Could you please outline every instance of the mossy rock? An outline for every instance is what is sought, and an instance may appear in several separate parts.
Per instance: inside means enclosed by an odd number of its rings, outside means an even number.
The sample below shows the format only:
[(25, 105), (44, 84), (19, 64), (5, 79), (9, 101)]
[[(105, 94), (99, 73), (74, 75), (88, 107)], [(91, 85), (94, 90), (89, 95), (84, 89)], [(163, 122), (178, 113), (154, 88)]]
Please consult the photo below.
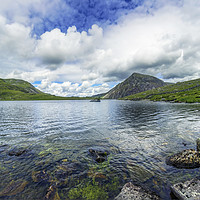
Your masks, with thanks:
[(185, 168), (189, 169), (196, 168), (200, 167), (200, 156), (198, 152), (193, 149), (188, 149), (181, 152), (171, 156), (167, 157), (166, 162), (166, 164), (174, 166), (178, 168)]
[(89, 153), (91, 154), (93, 158), (97, 163), (101, 163), (105, 161), (106, 161), (108, 153), (107, 151), (97, 150), (93, 149), (89, 149)]

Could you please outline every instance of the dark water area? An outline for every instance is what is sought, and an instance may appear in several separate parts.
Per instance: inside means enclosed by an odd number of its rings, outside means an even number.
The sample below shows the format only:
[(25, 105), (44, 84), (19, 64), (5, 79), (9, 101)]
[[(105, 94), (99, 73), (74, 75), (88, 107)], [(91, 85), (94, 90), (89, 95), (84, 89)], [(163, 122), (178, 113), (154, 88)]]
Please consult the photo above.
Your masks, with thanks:
[[(86, 101), (31, 101), (9, 102), (0, 102), (0, 199), (24, 200), (28, 199), (38, 200), (45, 199), (113, 199), (120, 191), (124, 184), (130, 181), (156, 193), (164, 200), (170, 200), (170, 185), (195, 177), (200, 176), (200, 169), (178, 169), (174, 167), (166, 165), (165, 161), (166, 157), (186, 149), (195, 148), (196, 139), (200, 137), (200, 104), (178, 104), (151, 102), (134, 102), (128, 101), (106, 100), (100, 102), (91, 102)], [(98, 163), (89, 152), (89, 149), (101, 150), (107, 153), (106, 161), (102, 163)]]

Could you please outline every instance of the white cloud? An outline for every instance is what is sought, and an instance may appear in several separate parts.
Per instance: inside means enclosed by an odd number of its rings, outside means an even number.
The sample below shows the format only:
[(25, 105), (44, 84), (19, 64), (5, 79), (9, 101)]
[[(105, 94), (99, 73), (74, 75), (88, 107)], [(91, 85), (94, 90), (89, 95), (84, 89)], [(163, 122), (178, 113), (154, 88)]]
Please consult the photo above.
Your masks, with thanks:
[(109, 89), (109, 88), (108, 84), (101, 84), (97, 86), (93, 86), (93, 83), (88, 81), (84, 81), (81, 85), (77, 83), (72, 83), (68, 81), (67, 82), (59, 83), (53, 83), (50, 81), (46, 79), (47, 80), (43, 80), (37, 87), (39, 89), (47, 93), (50, 93), (54, 95), (61, 96), (77, 96), (77, 94), (78, 92), (79, 96), (85, 97), (83, 96), (89, 96), (101, 93), (107, 92)]
[(70, 62), (79, 61), (83, 59), (95, 50), (99, 44), (99, 43), (102, 38), (102, 29), (96, 25), (93, 25), (91, 29), (88, 30), (88, 33), (84, 31), (80, 33), (80, 32), (77, 31), (75, 26), (68, 28), (68, 30), (66, 34), (61, 32), (59, 29), (55, 29), (50, 32), (47, 32), (42, 35), (41, 34), (41, 38), (38, 42), (37, 48), (36, 51), (37, 56), (46, 64), (51, 64), (49, 65), (56, 64), (57, 66), (66, 62)]
[(34, 48), (34, 39), (31, 38), (30, 35), (31, 30), (30, 27), (26, 27), (23, 25), (18, 23), (14, 23), (8, 24), (5, 18), (1, 16), (0, 17), (0, 51), (1, 57), (10, 58), (10, 57), (14, 58), (23, 59), (21, 60), (27, 59), (33, 56)]
[[(104, 47), (104, 52), (109, 49), (110, 54), (101, 58), (100, 63), (97, 59), (93, 65), (98, 66), (99, 70), (103, 75), (111, 78), (113, 74), (118, 80), (125, 78), (135, 71), (153, 75), (162, 74), (165, 79), (170, 78), (178, 78), (182, 79), (186, 76), (192, 77), (195, 73), (197, 76), (200, 66), (199, 60), (200, 42), (199, 38), (200, 6), (198, 1), (190, 2), (185, 0), (183, 7), (178, 7), (170, 5), (167, 5), (157, 10), (152, 11), (152, 15), (142, 15), (134, 12), (123, 18), (123, 19), (119, 24), (111, 26), (105, 31), (103, 47)], [(184, 51), (183, 62), (181, 63), (176, 62)]]
[[(110, 88), (103, 82), (116, 81), (120, 81), (126, 78), (134, 72), (137, 72), (154, 75), (160, 75), (168, 81), (180, 81), (200, 77), (200, 39), (199, 35), (200, 31), (200, 2), (196, 0), (191, 1), (187, 0), (182, 1), (182, 5), (174, 5), (172, 1), (168, 2), (159, 0), (156, 1), (156, 8), (150, 8), (149, 1), (127, 15), (122, 17), (117, 24), (107, 26), (104, 30), (96, 25), (94, 25), (86, 32), (78, 32), (75, 26), (69, 27), (67, 32), (63, 33), (60, 29), (53, 29), (43, 34), (38, 38), (31, 36), (31, 31), (33, 27), (28, 26), (30, 22), (28, 18), (30, 5), (45, 15), (46, 11), (43, 1), (37, 0), (37, 3), (42, 7), (38, 8), (29, 1), (24, 1), (16, 0), (7, 13), (14, 12), (12, 22), (4, 17), (0, 16), (0, 74), (3, 78), (8, 77), (19, 78), (33, 82), (36, 81), (42, 81), (38, 88), (42, 90), (56, 95), (69, 96), (80, 95), (78, 96), (91, 95), (97, 93), (105, 92)], [(19, 14), (19, 19), (16, 14), (21, 12), (20, 4), (23, 4), (23, 8), (27, 8), (23, 14)], [(5, 14), (6, 6), (0, 7), (0, 14)], [(50, 6), (56, 6), (55, 0)], [(8, 4), (12, 4), (11, 0), (8, 0)], [(146, 10), (150, 13), (146, 15)]]

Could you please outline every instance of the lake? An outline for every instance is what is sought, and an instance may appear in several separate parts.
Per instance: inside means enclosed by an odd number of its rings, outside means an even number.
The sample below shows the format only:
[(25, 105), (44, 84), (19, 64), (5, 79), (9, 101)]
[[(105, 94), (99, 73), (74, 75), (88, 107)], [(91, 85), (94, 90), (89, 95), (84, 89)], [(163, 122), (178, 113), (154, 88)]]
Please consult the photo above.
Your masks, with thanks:
[[(176, 104), (161, 102), (151, 102), (143, 101), (139, 102), (111, 100), (104, 100), (100, 102), (90, 102), (86, 100), (80, 101), (30, 101), (0, 102), (0, 199), (26, 200), (27, 199), (39, 200), (44, 199), (113, 199), (120, 191), (124, 184), (130, 181), (151, 190), (160, 196), (163, 200), (170, 200), (170, 185), (182, 181), (195, 177), (200, 175), (199, 169), (177, 169), (174, 167), (166, 165), (165, 161), (166, 157), (173, 154), (189, 148), (196, 148), (196, 139), (200, 137), (200, 104)], [(101, 163), (96, 162), (94, 158), (89, 151), (91, 149), (100, 150), (106, 152), (106, 160)]]

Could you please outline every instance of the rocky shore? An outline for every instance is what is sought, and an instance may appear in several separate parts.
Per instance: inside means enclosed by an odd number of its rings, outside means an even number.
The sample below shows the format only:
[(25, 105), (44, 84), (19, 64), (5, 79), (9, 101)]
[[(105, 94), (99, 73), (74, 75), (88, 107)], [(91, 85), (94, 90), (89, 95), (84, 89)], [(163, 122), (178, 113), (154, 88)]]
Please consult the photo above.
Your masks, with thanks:
[[(200, 139), (196, 139), (196, 150), (192, 149), (186, 149), (181, 152), (177, 153), (166, 158), (166, 164), (177, 168), (188, 169), (199, 168), (200, 166)], [(170, 187), (172, 194), (176, 199), (181, 200), (200, 200), (200, 177), (198, 177), (190, 180), (188, 180), (184, 182), (180, 182), (175, 184)], [(158, 200), (161, 198), (160, 197), (153, 193), (142, 188), (142, 187), (134, 185), (130, 182), (125, 184), (120, 193), (115, 199), (116, 200)]]
[[(46, 163), (37, 163), (37, 168), (29, 173), (29, 178), (25, 179), (21, 178), (9, 181), (0, 191), (0, 199), (22, 194), (24, 190), (32, 184), (41, 184), (46, 185), (46, 191), (43, 195), (44, 199), (49, 200), (58, 200), (62, 199), (62, 193), (59, 194), (60, 190), (68, 187), (69, 183), (71, 188), (68, 188), (68, 195), (69, 199), (74, 199), (103, 200), (107, 199), (122, 200), (161, 200), (161, 197), (149, 190), (138, 185), (137, 183), (151, 181), (156, 174), (140, 166), (130, 160), (127, 160), (127, 168), (130, 174), (130, 177), (119, 193), (119, 189), (120, 177), (115, 177), (109, 183), (109, 176), (106, 174), (109, 173), (109, 161), (112, 152), (108, 149), (104, 149), (97, 147), (88, 149), (87, 154), (88, 158), (93, 164), (88, 168), (79, 161), (77, 160), (70, 160), (64, 157), (56, 161), (56, 166), (50, 165), (47, 162), (48, 168), (42, 165)], [(200, 167), (200, 139), (197, 139), (196, 144), (196, 149), (186, 149), (181, 152), (176, 153), (166, 158), (166, 164), (178, 168), (182, 171), (184, 169), (188, 170)], [(194, 200), (200, 200), (200, 177), (196, 177), (188, 180), (171, 185), (170, 190), (177, 200), (185, 200), (189, 199)], [(9, 160), (20, 160), (31, 159), (36, 156), (40, 156), (44, 157), (50, 154), (50, 149), (40, 152), (36, 155), (29, 147), (15, 147), (9, 148), (9, 146), (0, 146), (0, 153), (5, 156)], [(74, 178), (79, 177), (80, 179), (79, 173), (84, 178), (78, 182), (74, 182)], [(157, 187), (160, 187), (158, 182), (154, 180)], [(106, 172), (101, 169), (108, 169)], [(109, 191), (112, 191), (112, 197)], [(53, 166), (53, 169), (49, 167)]]

